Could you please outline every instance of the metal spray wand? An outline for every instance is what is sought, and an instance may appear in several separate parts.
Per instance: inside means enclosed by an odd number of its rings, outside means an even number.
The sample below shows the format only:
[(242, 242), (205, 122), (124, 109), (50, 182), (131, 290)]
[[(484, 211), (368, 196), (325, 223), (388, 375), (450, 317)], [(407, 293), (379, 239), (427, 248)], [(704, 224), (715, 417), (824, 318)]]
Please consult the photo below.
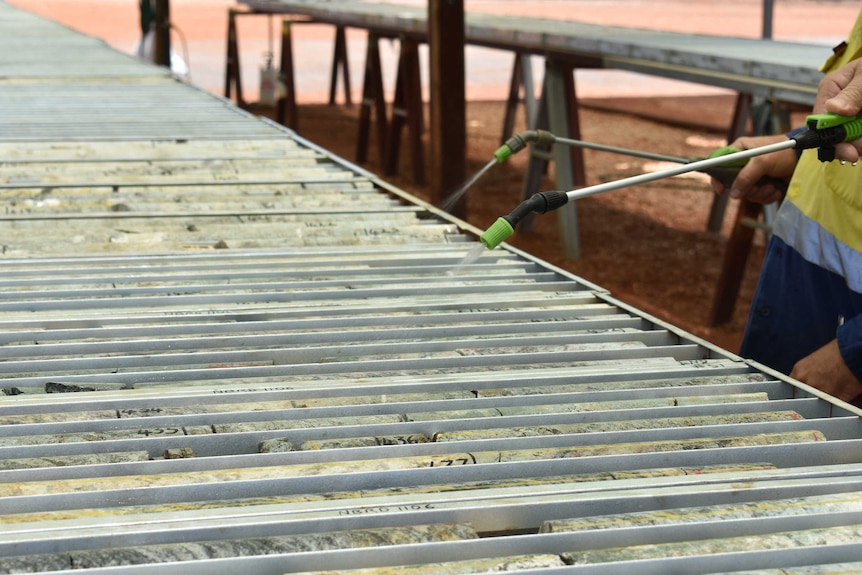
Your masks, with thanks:
[[(705, 171), (723, 165), (743, 163), (753, 157), (788, 149), (818, 149), (818, 155), (822, 162), (834, 160), (834, 144), (862, 138), (862, 118), (837, 116), (833, 114), (810, 115), (806, 122), (808, 129), (784, 141), (748, 150), (737, 151), (701, 160), (689, 162), (669, 169), (634, 176), (566, 192), (554, 191), (537, 193), (523, 202), (508, 215), (498, 218), (479, 239), (489, 250), (494, 248), (513, 234), (517, 224), (530, 213), (543, 214), (560, 208), (570, 201), (629, 186), (641, 184), (694, 171)], [(520, 138), (519, 148), (510, 151), (508, 155), (526, 146), (525, 138)], [(498, 150), (497, 159), (502, 162), (508, 156)], [(546, 132), (544, 138), (554, 137)]]

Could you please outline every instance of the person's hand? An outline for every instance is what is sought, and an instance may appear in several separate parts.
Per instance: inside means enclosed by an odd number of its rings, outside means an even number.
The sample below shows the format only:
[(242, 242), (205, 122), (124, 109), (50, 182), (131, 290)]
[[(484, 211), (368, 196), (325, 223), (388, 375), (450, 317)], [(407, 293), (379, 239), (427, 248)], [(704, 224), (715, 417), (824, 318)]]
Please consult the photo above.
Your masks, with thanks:
[[(830, 112), (845, 116), (857, 116), (862, 110), (862, 59), (856, 59), (825, 76), (819, 84), (814, 113)], [(852, 162), (857, 162), (862, 154), (862, 138), (854, 142), (837, 144), (835, 147), (836, 159)]]
[[(794, 150), (788, 149), (751, 158), (738, 174), (729, 191), (732, 198), (743, 198), (756, 203), (767, 204), (780, 200), (783, 196), (783, 191), (771, 184), (757, 185), (763, 177), (771, 177), (777, 179), (789, 179), (792, 174), (797, 162), (797, 157)], [(787, 140), (785, 135), (746, 137), (739, 138), (730, 145), (740, 150), (746, 150)], [(712, 187), (716, 193), (722, 194), (728, 191), (719, 181), (713, 178)]]
[(853, 374), (847, 366), (842, 357), (836, 339), (797, 362), (789, 375), (798, 380), (846, 402), (852, 402), (862, 395), (862, 383)]

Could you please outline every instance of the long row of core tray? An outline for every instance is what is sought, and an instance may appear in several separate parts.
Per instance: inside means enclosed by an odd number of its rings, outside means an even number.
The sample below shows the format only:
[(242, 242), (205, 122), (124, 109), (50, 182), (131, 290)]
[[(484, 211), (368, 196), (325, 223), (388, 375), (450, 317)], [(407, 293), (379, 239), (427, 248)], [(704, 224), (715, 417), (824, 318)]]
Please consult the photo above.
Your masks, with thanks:
[(506, 245), (472, 260), (478, 231), (291, 132), (75, 32), (0, 2), (0, 522), (0, 573), (90, 571), (94, 573), (427, 574), (506, 572), (609, 574), (730, 573), (791, 575), (862, 572), (862, 429), (858, 411), (617, 301), (606, 290)]

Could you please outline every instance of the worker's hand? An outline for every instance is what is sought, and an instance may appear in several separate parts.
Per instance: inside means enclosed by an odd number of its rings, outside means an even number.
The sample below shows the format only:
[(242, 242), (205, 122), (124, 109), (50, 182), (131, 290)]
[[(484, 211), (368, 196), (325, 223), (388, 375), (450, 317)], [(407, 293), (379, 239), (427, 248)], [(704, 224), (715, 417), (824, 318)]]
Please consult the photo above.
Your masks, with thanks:
[(836, 339), (796, 363), (791, 371), (790, 376), (839, 399), (851, 403), (862, 395), (862, 383), (853, 374), (847, 366), (842, 357)]
[[(814, 111), (816, 113), (830, 112), (845, 116), (857, 116), (862, 110), (862, 59), (856, 59), (828, 74), (822, 79), (819, 85)], [(855, 162), (862, 156), (862, 138), (854, 142), (835, 144), (836, 159)]]
[[(795, 168), (797, 161), (795, 150), (788, 149), (751, 158), (748, 162), (740, 171), (729, 192), (732, 198), (743, 198), (756, 203), (767, 204), (780, 200), (783, 196), (783, 191), (771, 184), (757, 185), (763, 177), (771, 177), (777, 179), (789, 179)], [(730, 145), (740, 150), (746, 150), (787, 140), (785, 135), (746, 137), (739, 138)], [(721, 194), (728, 192), (720, 181), (713, 178), (712, 187), (716, 193)]]

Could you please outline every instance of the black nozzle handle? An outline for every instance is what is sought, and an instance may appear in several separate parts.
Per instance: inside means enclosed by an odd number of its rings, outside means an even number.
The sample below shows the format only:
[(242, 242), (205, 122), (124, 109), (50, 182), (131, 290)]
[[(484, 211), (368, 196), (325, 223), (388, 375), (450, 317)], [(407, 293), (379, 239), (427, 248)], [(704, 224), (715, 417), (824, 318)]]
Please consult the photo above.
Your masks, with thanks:
[(565, 192), (557, 191), (549, 191), (534, 194), (528, 199), (518, 206), (505, 218), (513, 228), (525, 217), (529, 214), (534, 212), (539, 214), (543, 214), (558, 209), (567, 203), (569, 198)]
[(511, 153), (514, 154), (524, 149), (530, 143), (535, 143), (541, 145), (551, 145), (556, 141), (556, 137), (550, 132), (543, 130), (528, 130), (512, 136), (504, 143), (508, 147)]

